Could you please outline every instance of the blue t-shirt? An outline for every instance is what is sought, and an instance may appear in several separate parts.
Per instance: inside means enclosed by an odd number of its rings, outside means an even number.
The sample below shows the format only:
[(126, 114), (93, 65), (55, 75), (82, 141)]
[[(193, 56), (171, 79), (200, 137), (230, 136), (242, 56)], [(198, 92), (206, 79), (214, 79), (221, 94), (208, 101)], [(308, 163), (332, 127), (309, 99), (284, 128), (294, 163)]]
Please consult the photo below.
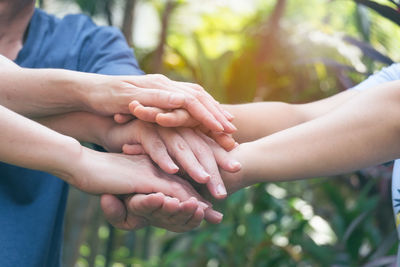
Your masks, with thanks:
[[(26, 266), (35, 267), (52, 267), (60, 265), (63, 230), (63, 222), (68, 190), (68, 185), (61, 180), (49, 174), (0, 163), (0, 267)], [(89, 18), (83, 15), (68, 15), (61, 20), (40, 10), (36, 9), (30, 23), (26, 41), (15, 62), (20, 66), (32, 68), (56, 68), (115, 75), (133, 75), (144, 74), (139, 68), (131, 49), (120, 32), (117, 28), (96, 26)]]

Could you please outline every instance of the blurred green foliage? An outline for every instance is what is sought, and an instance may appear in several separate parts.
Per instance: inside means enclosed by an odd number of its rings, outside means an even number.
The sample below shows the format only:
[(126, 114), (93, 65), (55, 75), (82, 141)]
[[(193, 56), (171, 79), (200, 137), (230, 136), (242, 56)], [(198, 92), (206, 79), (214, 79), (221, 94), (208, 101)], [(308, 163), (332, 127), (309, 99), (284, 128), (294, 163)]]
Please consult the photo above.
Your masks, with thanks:
[[(354, 85), (382, 67), (400, 58), (399, 44), (400, 32), (395, 19), (399, 18), (397, 1), (326, 1), (322, 0), (254, 1), (256, 8), (245, 13), (220, 4), (193, 12), (194, 1), (140, 1), (154, 7), (160, 19), (167, 17), (161, 26), (167, 34), (154, 49), (135, 49), (142, 67), (147, 72), (160, 71), (173, 79), (195, 82), (201, 84), (219, 101), (227, 103), (262, 101), (308, 102), (329, 96)], [(226, 215), (220, 225), (203, 224), (200, 228), (185, 234), (175, 234), (161, 229), (149, 228), (134, 232), (119, 231), (107, 226), (101, 217), (95, 215), (95, 220), (87, 219), (83, 224), (79, 241), (77, 266), (299, 266), (388, 266), (393, 263), (397, 245), (390, 200), (390, 164), (334, 178), (318, 178), (306, 181), (261, 184), (236, 192), (225, 202), (215, 204)], [(95, 1), (77, 1), (85, 11), (102, 13), (94, 5)], [(67, 227), (67, 234), (73, 232), (71, 223)], [(65, 247), (71, 246), (67, 241)], [(166, 8), (172, 2), (173, 6)]]

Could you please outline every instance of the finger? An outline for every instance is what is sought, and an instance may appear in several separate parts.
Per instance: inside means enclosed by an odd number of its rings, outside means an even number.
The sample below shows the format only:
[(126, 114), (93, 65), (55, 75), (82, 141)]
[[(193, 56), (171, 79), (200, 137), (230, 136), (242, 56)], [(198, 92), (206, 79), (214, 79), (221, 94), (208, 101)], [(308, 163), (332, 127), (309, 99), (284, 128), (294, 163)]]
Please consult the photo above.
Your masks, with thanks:
[(130, 155), (135, 155), (146, 154), (145, 150), (143, 149), (142, 145), (138, 144), (124, 144), (122, 148), (122, 152), (125, 154)]
[(180, 201), (176, 198), (172, 198), (167, 196), (164, 200), (162, 207), (152, 213), (152, 218), (158, 221), (169, 222), (169, 218), (174, 215), (178, 213), (180, 209)]
[(223, 214), (210, 208), (209, 208), (205, 210), (204, 215), (204, 219), (208, 222), (212, 223), (213, 224), (217, 224), (221, 222), (223, 218)]
[(154, 192), (163, 192), (163, 194), (176, 198), (182, 202), (189, 199), (190, 197), (194, 197), (198, 199), (199, 203), (203, 208), (212, 207), (212, 203), (209, 202), (197, 192), (189, 182), (175, 175), (168, 174), (160, 170), (156, 173), (154, 175), (160, 178), (155, 180), (154, 179), (150, 181), (146, 180), (142, 183), (136, 185), (134, 191), (138, 193), (144, 193), (146, 194)]
[(180, 92), (174, 92), (153, 88), (155, 89), (149, 89), (137, 88), (132, 95), (132, 99), (137, 101), (144, 106), (157, 107), (163, 109), (170, 109), (179, 108), (183, 106), (185, 102), (185, 94)]
[(162, 109), (154, 107), (146, 107), (142, 105), (137, 101), (132, 101), (129, 105), (129, 109), (131, 113), (139, 119), (148, 122), (152, 122), (152, 123), (156, 122), (156, 116), (159, 114), (165, 112)]
[(189, 111), (190, 114), (197, 120), (203, 124), (209, 129), (216, 132), (222, 132), (225, 130), (224, 127), (204, 105), (196, 98), (192, 96), (185, 99), (184, 108)]
[(231, 135), (224, 133), (222, 133), (210, 132), (210, 137), (215, 140), (216, 143), (218, 144), (227, 151), (229, 151), (236, 147), (236, 142)]
[(159, 209), (163, 206), (165, 195), (161, 193), (155, 193), (151, 194), (136, 194), (129, 198), (125, 199), (125, 204), (127, 208), (129, 214), (133, 214), (140, 215), (145, 217), (149, 217), (153, 212)]
[(199, 206), (197, 199), (193, 197), (191, 197), (191, 198), (179, 204), (179, 208), (180, 208), (178, 213), (170, 217), (169, 221), (173, 224), (178, 225), (185, 225), (192, 217), (195, 213)]
[(228, 133), (232, 133), (238, 130), (237, 129), (230, 121), (229, 121), (225, 115), (225, 113), (219, 103), (207, 92), (201, 86), (197, 84), (189, 83), (176, 82), (180, 87), (180, 85), (187, 86), (191, 88), (192, 88), (198, 92), (197, 98), (223, 127), (224, 128), (224, 132)]
[(230, 153), (229, 153), (223, 149), (218, 145), (209, 137), (205, 135), (200, 131), (196, 130), (197, 134), (207, 143), (213, 152), (216, 161), (218, 165), (219, 166), (226, 171), (231, 172), (236, 172), (240, 170), (241, 168), (241, 164), (237, 160), (232, 157)]
[(223, 110), (221, 106), (221, 108), (226, 118), (231, 122), (233, 121), (235, 117), (234, 116), (233, 114), (232, 114), (228, 111), (224, 109)]
[[(199, 93), (192, 88), (183, 85), (183, 83), (168, 80), (168, 82), (164, 84), (162, 83), (158, 84), (162, 89), (167, 90), (173, 90), (176, 92), (181, 92), (184, 96), (184, 100), (180, 107), (186, 109), (190, 114), (195, 119), (199, 121), (211, 130), (218, 132), (224, 131), (224, 127), (214, 116), (210, 111), (207, 106), (203, 104), (200, 100), (207, 102), (204, 97), (205, 93)], [(141, 101), (139, 101), (141, 104), (146, 106), (146, 104)], [(154, 106), (156, 105), (149, 104), (149, 106)], [(156, 107), (164, 108), (160, 106)]]
[(186, 128), (179, 128), (178, 130), (189, 145), (194, 154), (207, 173), (211, 175), (209, 182), (207, 182), (207, 187), (210, 191), (211, 195), (218, 199), (226, 198), (227, 192), (220, 174), (213, 152), (208, 145), (197, 133), (190, 129)]
[[(160, 75), (147, 75), (140, 77), (136, 77), (134, 79), (127, 77), (125, 82), (132, 84), (136, 84), (135, 89), (132, 94), (132, 98), (140, 102), (142, 105), (156, 107), (166, 109), (184, 108), (188, 110), (194, 118), (200, 121), (210, 129), (217, 132), (224, 131), (224, 127), (220, 123), (202, 102), (198, 101), (198, 97), (202, 101), (206, 101), (206, 93), (200, 91), (196, 92), (194, 89), (179, 83), (170, 80), (164, 76)], [(209, 105), (213, 104), (216, 105), (215, 100), (209, 100)], [(144, 85), (147, 89), (139, 88), (136, 86), (141, 86), (140, 84)], [(149, 84), (151, 84), (155, 89), (148, 89)], [(224, 123), (226, 126), (228, 122), (225, 117)], [(223, 115), (219, 114), (218, 117), (224, 117)], [(230, 131), (228, 125), (226, 131)]]
[(179, 82), (199, 92), (204, 93), (211, 102), (211, 103), (215, 105), (220, 112), (230, 121), (234, 120), (234, 116), (229, 112), (222, 108), (222, 107), (219, 102), (214, 99), (211, 95), (210, 93), (209, 93), (201, 86), (199, 84), (187, 82)]
[(190, 147), (182, 137), (174, 130), (168, 128), (158, 127), (158, 131), (167, 148), (168, 151), (189, 175), (192, 178), (199, 183), (207, 183), (210, 178), (210, 174), (206, 172), (193, 153)]
[(124, 124), (134, 119), (135, 119), (135, 117), (131, 115), (127, 114), (124, 114), (118, 113), (114, 115), (114, 121), (119, 124)]
[(181, 109), (176, 109), (169, 112), (161, 113), (157, 114), (155, 119), (156, 119), (157, 124), (158, 124), (164, 127), (194, 127), (200, 124), (199, 121), (196, 120), (192, 117), (190, 115), (187, 110)]
[(143, 148), (146, 152), (151, 158), (161, 169), (170, 174), (176, 173), (180, 169), (174, 162), (170, 156), (168, 152), (166, 144), (163, 143), (166, 141), (163, 141), (154, 126), (150, 124), (146, 124), (145, 128), (143, 128), (143, 133), (140, 137), (140, 142)]
[(101, 207), (105, 216), (105, 217), (109, 223), (116, 227), (121, 228), (124, 224), (126, 216), (126, 210), (122, 202), (116, 197), (112, 195), (104, 194), (106, 195), (102, 195), (100, 201)]
[(101, 196), (101, 207), (103, 211), (104, 215), (108, 222), (114, 226), (114, 227), (126, 230), (132, 230), (141, 228), (147, 225), (147, 221), (143, 220), (143, 218), (136, 216), (131, 216), (128, 223), (127, 218), (127, 212), (125, 207), (122, 201), (116, 197), (112, 195), (105, 194)]
[(200, 208), (197, 208), (194, 214), (186, 223), (186, 225), (188, 228), (186, 231), (190, 229), (192, 229), (198, 227), (204, 218), (205, 214), (204, 210), (203, 209), (199, 207)]

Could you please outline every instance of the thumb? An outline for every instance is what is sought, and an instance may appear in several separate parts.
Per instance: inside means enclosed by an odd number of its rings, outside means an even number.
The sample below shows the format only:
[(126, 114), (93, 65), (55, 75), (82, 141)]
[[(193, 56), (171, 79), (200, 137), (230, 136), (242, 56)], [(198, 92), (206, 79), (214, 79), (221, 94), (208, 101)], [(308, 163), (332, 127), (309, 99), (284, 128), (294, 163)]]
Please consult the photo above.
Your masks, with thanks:
[(126, 229), (126, 225), (125, 220), (126, 222), (127, 212), (124, 203), (114, 195), (105, 194), (101, 196), (100, 203), (105, 217), (107, 221), (115, 227), (122, 229)]

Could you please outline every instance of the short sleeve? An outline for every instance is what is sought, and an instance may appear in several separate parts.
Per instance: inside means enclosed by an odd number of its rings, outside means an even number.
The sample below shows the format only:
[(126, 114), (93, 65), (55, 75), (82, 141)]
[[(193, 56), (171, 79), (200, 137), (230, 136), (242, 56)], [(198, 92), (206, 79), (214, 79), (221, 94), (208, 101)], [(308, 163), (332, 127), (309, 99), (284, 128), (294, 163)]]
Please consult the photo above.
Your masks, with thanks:
[(78, 68), (80, 71), (103, 74), (114, 75), (141, 75), (145, 73), (140, 69), (132, 48), (128, 46), (127, 42), (121, 32), (117, 29), (113, 27), (107, 27), (95, 26), (87, 33), (87, 37), (80, 53), (79, 64)]
[(356, 90), (364, 90), (384, 83), (397, 80), (400, 80), (400, 63), (395, 63), (397, 64), (392, 64), (391, 66), (384, 68), (380, 71), (375, 74), (372, 75), (367, 79), (354, 87), (349, 89)]

